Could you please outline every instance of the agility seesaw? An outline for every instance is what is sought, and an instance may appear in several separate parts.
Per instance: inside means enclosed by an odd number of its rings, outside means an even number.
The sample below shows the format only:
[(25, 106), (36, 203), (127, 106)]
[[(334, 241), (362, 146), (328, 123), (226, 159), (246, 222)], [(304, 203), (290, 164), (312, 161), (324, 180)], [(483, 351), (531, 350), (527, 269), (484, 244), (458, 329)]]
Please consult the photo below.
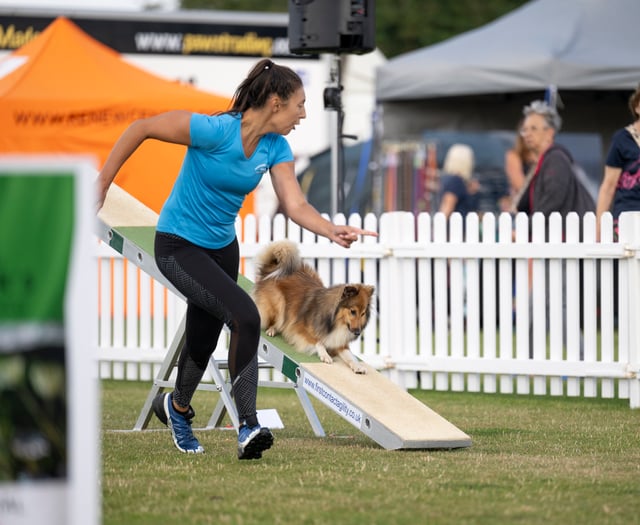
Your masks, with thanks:
[[(260, 362), (280, 372), (288, 380), (283, 382), (260, 381), (261, 386), (292, 388), (296, 393), (315, 434), (320, 437), (326, 435), (310, 400), (309, 394), (350, 423), (385, 449), (431, 449), (468, 447), (472, 444), (469, 436), (367, 364), (367, 374), (355, 374), (339, 359), (329, 366), (313, 356), (298, 353), (280, 337), (269, 337), (263, 331), (258, 350)], [(97, 232), (99, 238), (173, 292), (182, 297), (158, 270), (153, 257), (153, 245), (157, 214), (118, 186), (112, 183), (103, 208), (98, 215)], [(143, 430), (147, 426), (152, 414), (152, 401), (157, 394), (174, 385), (170, 377), (184, 344), (184, 323), (183, 319), (163, 361), (133, 430)], [(203, 383), (198, 388), (219, 392), (220, 398), (206, 428), (216, 428), (226, 412), (237, 429), (238, 420), (229, 385), (220, 371), (226, 367), (226, 361), (211, 357), (208, 369), (214, 379), (214, 385)], [(238, 282), (247, 291), (251, 290), (252, 282), (241, 275)]]

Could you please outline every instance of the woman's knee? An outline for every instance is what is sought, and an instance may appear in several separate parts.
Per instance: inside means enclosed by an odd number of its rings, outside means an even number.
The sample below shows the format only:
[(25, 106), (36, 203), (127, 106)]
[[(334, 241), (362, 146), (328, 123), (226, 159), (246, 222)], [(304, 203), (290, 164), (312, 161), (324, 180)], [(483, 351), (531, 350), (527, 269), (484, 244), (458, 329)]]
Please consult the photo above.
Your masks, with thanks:
[(257, 308), (253, 302), (251, 304), (241, 310), (236, 317), (235, 322), (240, 333), (249, 333), (259, 335), (260, 331), (260, 316)]

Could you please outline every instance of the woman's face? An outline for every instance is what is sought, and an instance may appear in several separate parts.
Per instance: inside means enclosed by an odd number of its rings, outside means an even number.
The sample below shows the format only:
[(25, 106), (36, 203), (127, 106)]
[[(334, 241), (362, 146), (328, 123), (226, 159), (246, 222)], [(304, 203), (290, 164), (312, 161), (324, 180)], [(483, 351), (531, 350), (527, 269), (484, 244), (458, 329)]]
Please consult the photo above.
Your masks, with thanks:
[(539, 154), (545, 151), (553, 142), (553, 137), (554, 131), (547, 123), (543, 116), (535, 113), (532, 113), (526, 117), (520, 130), (520, 133), (527, 147), (531, 150)]
[(284, 101), (280, 99), (276, 102), (276, 106), (277, 110), (274, 114), (273, 121), (277, 133), (284, 135), (288, 135), (300, 123), (301, 119), (306, 118), (305, 102), (306, 100), (304, 89), (301, 87), (293, 93), (288, 100)]

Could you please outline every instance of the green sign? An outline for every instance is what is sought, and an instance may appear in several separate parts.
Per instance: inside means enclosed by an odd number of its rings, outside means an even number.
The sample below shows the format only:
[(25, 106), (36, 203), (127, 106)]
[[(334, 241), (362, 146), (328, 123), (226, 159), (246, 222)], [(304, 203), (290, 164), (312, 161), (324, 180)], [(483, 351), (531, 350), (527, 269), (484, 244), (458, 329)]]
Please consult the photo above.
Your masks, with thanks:
[(98, 459), (97, 382), (92, 367), (96, 364), (91, 352), (94, 342), (93, 321), (98, 318), (92, 257), (93, 181), (96, 173), (92, 163), (81, 157), (0, 157), (0, 525), (43, 523), (54, 525), (92, 525), (98, 523)]
[(35, 479), (65, 477), (67, 470), (66, 437), (66, 400), (64, 321), (64, 301), (69, 265), (74, 219), (74, 179), (72, 174), (65, 176), (41, 176), (21, 174), (0, 176), (0, 313), (0, 480)]
[(63, 323), (64, 290), (66, 285), (74, 217), (74, 181), (72, 176), (40, 176), (8, 175), (0, 178), (0, 326), (6, 328), (12, 325), (43, 323)]

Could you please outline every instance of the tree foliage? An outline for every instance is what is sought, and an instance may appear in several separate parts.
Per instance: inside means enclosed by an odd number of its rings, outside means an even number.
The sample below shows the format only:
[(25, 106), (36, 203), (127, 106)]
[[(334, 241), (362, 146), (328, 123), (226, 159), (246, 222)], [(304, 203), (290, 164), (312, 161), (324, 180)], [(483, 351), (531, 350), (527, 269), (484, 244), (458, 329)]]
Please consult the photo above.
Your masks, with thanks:
[[(385, 56), (389, 58), (433, 44), (461, 33), (484, 25), (529, 1), (526, 0), (376, 0), (376, 44)], [(181, 0), (181, 8), (186, 9), (205, 9), (274, 12), (288, 12), (289, 0)]]

